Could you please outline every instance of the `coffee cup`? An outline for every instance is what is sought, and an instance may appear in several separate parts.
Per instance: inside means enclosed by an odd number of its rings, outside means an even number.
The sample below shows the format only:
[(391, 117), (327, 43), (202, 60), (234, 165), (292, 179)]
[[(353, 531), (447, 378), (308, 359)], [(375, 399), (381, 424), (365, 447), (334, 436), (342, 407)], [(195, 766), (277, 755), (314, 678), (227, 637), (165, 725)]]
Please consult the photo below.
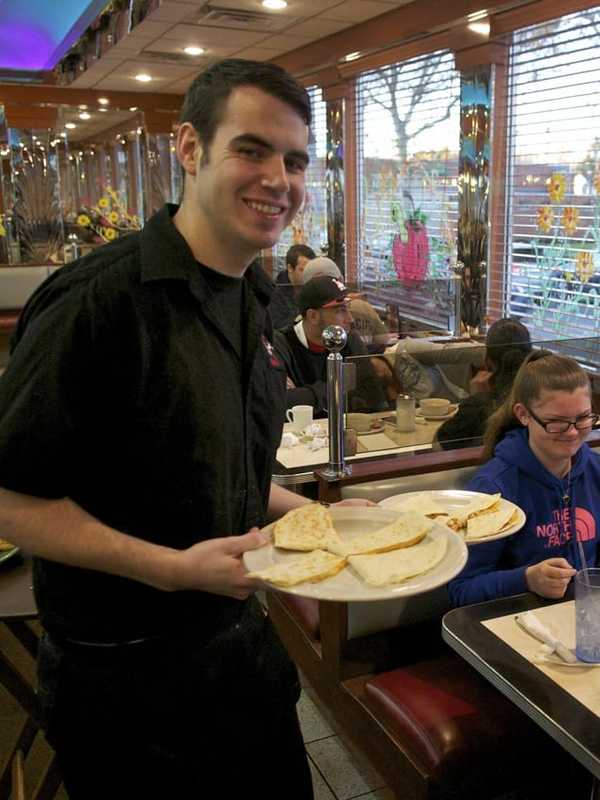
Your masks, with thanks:
[(450, 408), (450, 401), (442, 398), (422, 398), (419, 403), (421, 412), (423, 416), (434, 417), (442, 417), (448, 415)]
[(290, 422), (295, 432), (300, 433), (313, 422), (313, 407), (309, 405), (297, 405), (287, 410), (286, 415), (288, 422)]

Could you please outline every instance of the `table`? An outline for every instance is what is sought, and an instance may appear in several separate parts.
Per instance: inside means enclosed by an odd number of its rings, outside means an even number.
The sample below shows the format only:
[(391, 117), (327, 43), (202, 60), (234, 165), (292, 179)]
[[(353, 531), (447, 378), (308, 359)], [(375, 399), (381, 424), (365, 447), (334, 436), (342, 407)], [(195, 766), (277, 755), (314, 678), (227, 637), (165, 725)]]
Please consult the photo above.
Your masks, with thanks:
[[(437, 430), (445, 420), (425, 420), (421, 423), (416, 423), (414, 432), (406, 433), (395, 432), (389, 428), (389, 446), (381, 443), (385, 433), (364, 435), (358, 434), (358, 442), (365, 450), (353, 456), (346, 457), (345, 461), (350, 464), (355, 461), (361, 462), (373, 458), (383, 458), (432, 449), (432, 444)], [(314, 470), (325, 466), (329, 459), (328, 447), (311, 452), (304, 446), (300, 445), (287, 451), (279, 447), (272, 481), (290, 488), (302, 484), (315, 482)], [(391, 416), (393, 412), (389, 410), (368, 415), (375, 420)], [(288, 423), (284, 425), (284, 432), (293, 431), (293, 426)], [(317, 423), (327, 423), (327, 420), (316, 420)]]
[(524, 594), (455, 609), (445, 615), (442, 622), (442, 635), (447, 644), (451, 647), (544, 730), (598, 779), (600, 778), (600, 721), (598, 716), (584, 706), (561, 687), (483, 625), (484, 621), (510, 614), (514, 614), (554, 604), (531, 594)]

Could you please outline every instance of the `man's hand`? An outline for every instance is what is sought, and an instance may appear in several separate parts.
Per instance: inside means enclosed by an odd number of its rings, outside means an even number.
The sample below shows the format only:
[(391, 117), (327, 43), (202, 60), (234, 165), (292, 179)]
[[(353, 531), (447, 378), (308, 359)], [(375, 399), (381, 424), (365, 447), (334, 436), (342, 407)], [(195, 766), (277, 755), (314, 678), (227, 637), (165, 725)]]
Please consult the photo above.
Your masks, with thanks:
[(294, 383), (292, 379), (288, 376), (286, 376), (286, 389), (289, 390), (297, 388)]
[(247, 573), (242, 560), (242, 553), (264, 546), (268, 540), (259, 532), (258, 528), (254, 528), (244, 535), (206, 540), (174, 555), (172, 590), (199, 590), (243, 600), (261, 586), (260, 582), (246, 577)]
[(469, 386), (471, 394), (486, 393), (491, 390), (490, 380), (493, 374), (491, 371), (484, 369), (480, 369), (470, 381)]
[(529, 590), (543, 597), (551, 599), (558, 599), (564, 596), (568, 585), (571, 579), (576, 573), (567, 560), (561, 557), (547, 559), (527, 568), (525, 574), (526, 582)]

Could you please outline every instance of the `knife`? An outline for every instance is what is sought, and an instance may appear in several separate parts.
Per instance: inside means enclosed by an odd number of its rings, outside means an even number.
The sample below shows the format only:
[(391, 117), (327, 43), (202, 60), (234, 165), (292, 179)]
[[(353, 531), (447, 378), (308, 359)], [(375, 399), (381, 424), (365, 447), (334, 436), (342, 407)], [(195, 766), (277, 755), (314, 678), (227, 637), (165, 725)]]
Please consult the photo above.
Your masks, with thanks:
[(520, 627), (539, 641), (545, 644), (563, 660), (569, 663), (576, 663), (577, 659), (573, 652), (568, 648), (558, 639), (554, 637), (548, 629), (538, 619), (533, 612), (529, 611), (516, 616), (515, 620)]

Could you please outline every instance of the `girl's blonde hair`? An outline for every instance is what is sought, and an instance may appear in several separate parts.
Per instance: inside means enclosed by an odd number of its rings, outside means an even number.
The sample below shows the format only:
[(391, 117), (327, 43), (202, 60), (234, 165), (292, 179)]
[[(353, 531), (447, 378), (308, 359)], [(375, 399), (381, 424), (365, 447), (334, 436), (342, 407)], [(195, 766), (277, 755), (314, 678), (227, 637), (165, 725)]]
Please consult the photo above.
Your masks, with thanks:
[(545, 349), (532, 353), (523, 363), (516, 375), (510, 392), (503, 404), (489, 417), (483, 441), (483, 460), (487, 461), (492, 457), (495, 447), (508, 431), (521, 426), (513, 412), (514, 406), (518, 403), (528, 407), (539, 400), (543, 391), (563, 391), (572, 392), (581, 387), (586, 387), (591, 392), (589, 377), (580, 365), (572, 358), (553, 354)]

